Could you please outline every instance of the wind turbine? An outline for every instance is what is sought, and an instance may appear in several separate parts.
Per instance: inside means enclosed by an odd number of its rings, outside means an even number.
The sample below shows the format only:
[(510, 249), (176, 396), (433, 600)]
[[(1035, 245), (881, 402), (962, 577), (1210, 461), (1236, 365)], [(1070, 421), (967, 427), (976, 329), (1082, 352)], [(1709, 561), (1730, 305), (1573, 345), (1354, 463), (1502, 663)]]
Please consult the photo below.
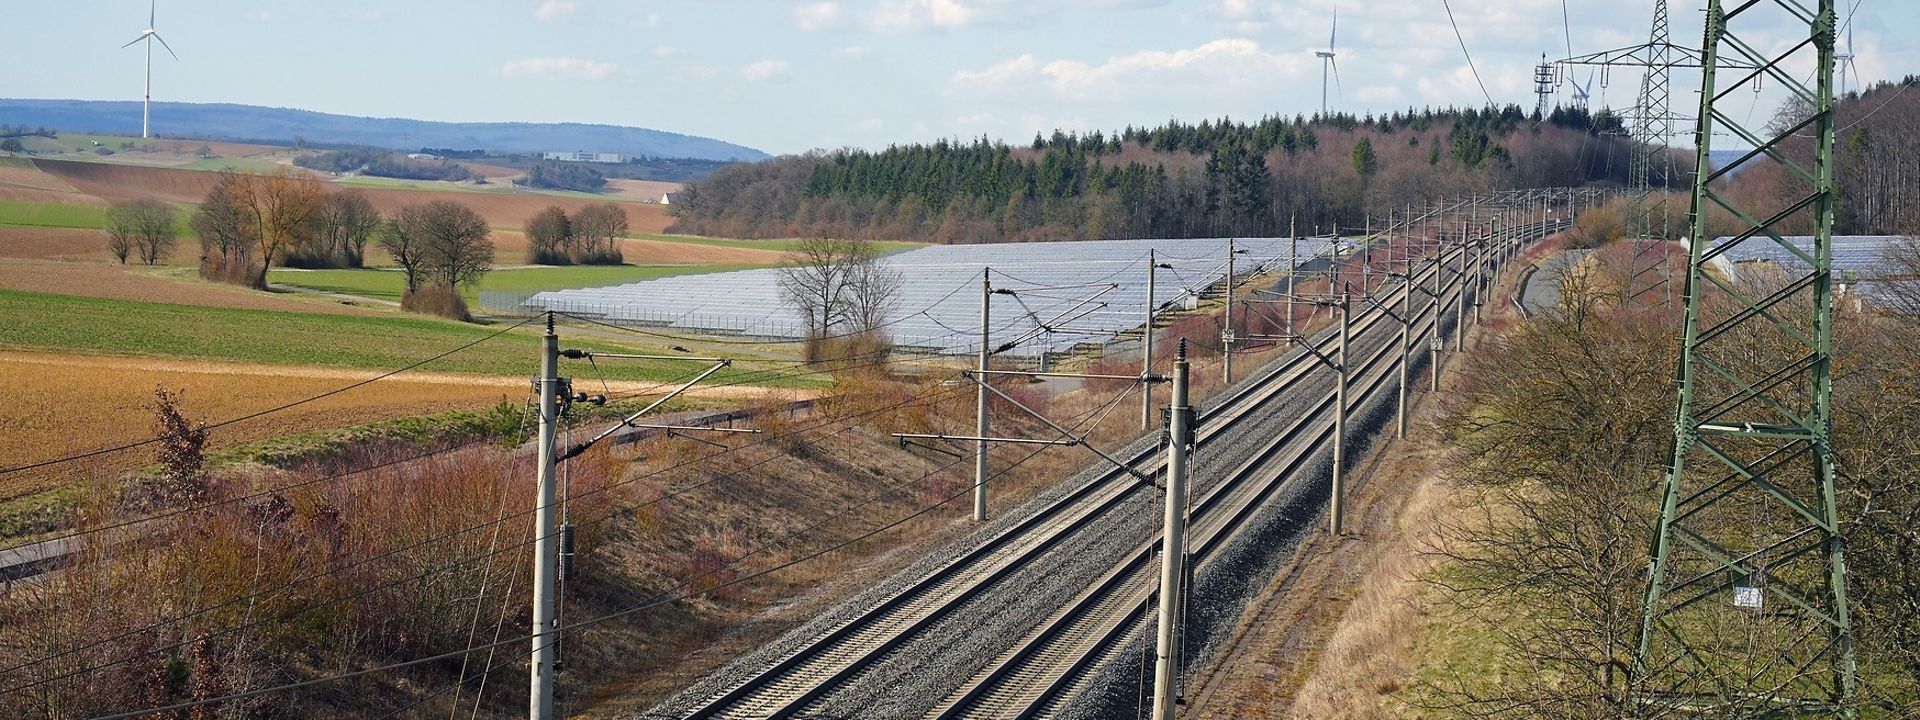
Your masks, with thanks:
[(1316, 56), (1323, 60), (1322, 114), (1323, 119), (1328, 114), (1327, 93), (1327, 82), (1329, 69), (1331, 69), (1333, 80), (1337, 88), (1339, 83), (1334, 48), (1337, 35), (1337, 8), (1333, 15), (1332, 29), (1330, 33), (1329, 46), (1326, 51), (1315, 51)]
[(1853, 82), (1858, 83), (1857, 68), (1854, 64), (1855, 56), (1853, 49), (1851, 19), (1848, 20), (1846, 28), (1847, 39), (1845, 52), (1835, 56), (1836, 63), (1840, 76), (1840, 89), (1842, 95), (1846, 95), (1851, 69)]
[(178, 61), (178, 56), (155, 30), (155, 16), (157, 0), (150, 0), (150, 9), (149, 26), (142, 34), (123, 46), (123, 49), (144, 41), (146, 42), (146, 58), (145, 91), (143, 101), (142, 138), (150, 138), (149, 124), (150, 116), (152, 65), (152, 49), (153, 41), (158, 40), (164, 49)]

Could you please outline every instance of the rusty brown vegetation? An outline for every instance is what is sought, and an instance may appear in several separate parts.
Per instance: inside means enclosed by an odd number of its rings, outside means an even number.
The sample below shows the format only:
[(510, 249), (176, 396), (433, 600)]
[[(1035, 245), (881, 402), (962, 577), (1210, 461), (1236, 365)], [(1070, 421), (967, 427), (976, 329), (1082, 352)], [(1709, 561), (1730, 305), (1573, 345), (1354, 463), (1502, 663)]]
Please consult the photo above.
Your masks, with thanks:
[[(1444, 436), (1465, 454), (1454, 477), (1474, 512), (1448, 528), (1447, 566), (1432, 575), (1444, 623), (1429, 630), (1432, 638), (1466, 638), (1467, 651), (1430, 641), (1418, 704), (1441, 717), (1619, 717), (1630, 712), (1627, 674), (1637, 645), (1646, 561), (1671, 433), (1675, 315), (1620, 305), (1614, 294), (1571, 274), (1561, 309), (1515, 328), (1472, 355), (1462, 386), (1450, 398)], [(1874, 680), (1866, 695), (1868, 708), (1897, 713), (1912, 706), (1920, 676), (1912, 651), (1920, 581), (1910, 570), (1920, 539), (1908, 525), (1920, 511), (1920, 476), (1915, 475), (1913, 439), (1890, 428), (1920, 421), (1920, 404), (1911, 393), (1889, 393), (1887, 388), (1912, 382), (1920, 359), (1912, 350), (1920, 329), (1909, 319), (1873, 313), (1844, 313), (1838, 319), (1835, 347), (1835, 434), (1846, 487), (1841, 503), (1847, 527), (1861, 658)], [(1749, 350), (1741, 362), (1759, 363), (1781, 340), (1756, 334), (1738, 338)], [(1724, 297), (1709, 296), (1704, 313), (1732, 313)]]

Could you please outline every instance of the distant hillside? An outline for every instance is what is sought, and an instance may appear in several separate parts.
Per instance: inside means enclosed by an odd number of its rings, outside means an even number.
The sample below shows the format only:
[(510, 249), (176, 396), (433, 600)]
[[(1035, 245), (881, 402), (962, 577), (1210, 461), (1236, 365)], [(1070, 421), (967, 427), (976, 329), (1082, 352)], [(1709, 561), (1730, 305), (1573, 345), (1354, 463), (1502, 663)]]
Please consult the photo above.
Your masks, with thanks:
[[(314, 145), (371, 146), (402, 150), (430, 147), (485, 150), (498, 153), (584, 150), (665, 158), (686, 158), (715, 161), (753, 161), (768, 158), (765, 152), (717, 140), (634, 127), (572, 123), (452, 123), (390, 118), (366, 118), (290, 109), (228, 104), (161, 103), (152, 104), (152, 128), (158, 136), (289, 145), (297, 139)], [(18, 99), (0, 99), (0, 125), (24, 125), (77, 133), (138, 134), (142, 107), (139, 102)]]

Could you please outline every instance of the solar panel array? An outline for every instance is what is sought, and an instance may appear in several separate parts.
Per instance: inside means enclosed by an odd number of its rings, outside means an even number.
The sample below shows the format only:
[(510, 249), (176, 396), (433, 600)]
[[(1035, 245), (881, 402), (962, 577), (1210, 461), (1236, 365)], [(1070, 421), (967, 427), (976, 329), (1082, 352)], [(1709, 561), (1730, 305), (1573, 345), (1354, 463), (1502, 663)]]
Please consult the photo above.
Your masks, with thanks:
[[(1911, 279), (1895, 279), (1887, 277), (1887, 254), (1903, 236), (1836, 236), (1832, 237), (1832, 266), (1835, 282), (1855, 286), (1867, 297), (1874, 297), (1882, 293), (1886, 282), (1911, 282)], [(1782, 236), (1798, 253), (1765, 236), (1749, 239), (1727, 250), (1723, 256), (1734, 262), (1770, 262), (1792, 272), (1805, 272), (1811, 268), (1813, 241), (1812, 236)], [(1731, 237), (1719, 237), (1712, 243), (1717, 249), (1731, 241)]]
[[(1224, 276), (1227, 239), (1161, 239), (935, 246), (889, 255), (881, 261), (901, 276), (901, 285), (882, 326), (896, 345), (935, 353), (962, 354), (977, 352), (981, 271), (990, 268), (994, 288), (1012, 290), (1014, 294), (993, 296), (990, 344), (1020, 343), (1005, 354), (1028, 357), (1064, 351), (1082, 343), (1107, 341), (1144, 323), (1148, 252), (1170, 267), (1157, 270), (1155, 304), (1163, 309), (1192, 303), (1206, 287)], [(779, 270), (759, 269), (670, 277), (615, 286), (542, 292), (524, 301), (524, 307), (587, 316), (609, 322), (700, 334), (798, 340), (806, 335), (806, 323), (779, 291)], [(1285, 238), (1236, 239), (1236, 275), (1286, 269), (1292, 241)], [(1328, 251), (1330, 238), (1300, 238), (1293, 258), (1296, 266)]]

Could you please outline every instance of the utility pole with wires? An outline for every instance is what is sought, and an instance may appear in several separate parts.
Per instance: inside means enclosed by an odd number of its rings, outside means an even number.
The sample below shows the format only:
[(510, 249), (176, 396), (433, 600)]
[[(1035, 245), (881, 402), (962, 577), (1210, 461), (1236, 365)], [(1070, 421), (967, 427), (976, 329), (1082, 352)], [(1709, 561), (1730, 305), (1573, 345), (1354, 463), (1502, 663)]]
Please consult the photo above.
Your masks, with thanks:
[(1222, 376), (1224, 385), (1232, 385), (1232, 353), (1235, 339), (1233, 317), (1235, 279), (1234, 256), (1236, 252), (1234, 238), (1228, 238), (1226, 254), (1224, 290), (1224, 300), (1225, 304), (1222, 337)]
[[(1667, 259), (1667, 232), (1672, 210), (1664, 195), (1656, 203), (1653, 197), (1655, 175), (1664, 188), (1680, 176), (1672, 161), (1670, 142), (1675, 122), (1690, 119), (1674, 115), (1671, 103), (1671, 74), (1675, 68), (1702, 68), (1703, 55), (1700, 49), (1671, 43), (1667, 0), (1654, 0), (1648, 41), (1642, 44), (1560, 59), (1555, 65), (1598, 67), (1604, 89), (1613, 68), (1639, 68), (1643, 73), (1637, 100), (1626, 120), (1631, 147), (1628, 180), (1637, 245), (1624, 293), (1628, 301), (1654, 295), (1646, 300), (1668, 306), (1673, 303), (1673, 267)], [(1759, 70), (1759, 65), (1731, 58), (1722, 58), (1724, 69)]]
[[(989, 434), (989, 387), (983, 382), (977, 389), (975, 433), (976, 437), (973, 506), (973, 521), (982, 522), (987, 519), (987, 483), (989, 476), (989, 447), (987, 438)], [(980, 323), (978, 365), (977, 369), (984, 381), (992, 353), (992, 346), (990, 341), (992, 284), (990, 268), (983, 268), (981, 276)]]
[(552, 314), (548, 312), (542, 346), (541, 373), (534, 383), (539, 407), (534, 538), (533, 593), (529, 715), (530, 720), (552, 720), (555, 716), (555, 670), (560, 637), (557, 619), (557, 496), (555, 480), (555, 441), (562, 389), (558, 371), (559, 347)]
[(1191, 448), (1193, 411), (1189, 403), (1189, 370), (1185, 341), (1181, 339), (1173, 366), (1172, 397), (1169, 409), (1165, 482), (1165, 503), (1161, 549), (1162, 563), (1158, 601), (1159, 612), (1154, 682), (1153, 717), (1157, 720), (1174, 720), (1179, 696), (1179, 622), (1183, 615), (1184, 586), (1187, 574), (1185, 541), (1187, 513), (1188, 454)]
[[(1141, 377), (1143, 381), (1153, 374), (1153, 347), (1154, 327), (1157, 308), (1156, 291), (1156, 278), (1158, 269), (1173, 269), (1172, 265), (1158, 262), (1156, 252), (1150, 248), (1148, 252), (1146, 275), (1146, 296), (1144, 324), (1142, 330), (1142, 349), (1143, 355)], [(1141, 426), (1143, 430), (1151, 427), (1153, 411), (1152, 398), (1152, 383), (1143, 383)], [(1230, 298), (1231, 286), (1231, 279), (1229, 276), (1228, 285)]]
[[(574, 550), (572, 525), (560, 522), (564, 499), (559, 493), (556, 478), (558, 464), (572, 459), (624, 429), (644, 427), (635, 421), (732, 363), (725, 359), (594, 352), (576, 349), (561, 349), (554, 325), (554, 314), (548, 311), (541, 352), (540, 375), (533, 380), (538, 410), (532, 613), (529, 710), (530, 720), (551, 720), (556, 717), (556, 671), (560, 662), (560, 581), (570, 567)], [(714, 363), (689, 381), (589, 439), (561, 451), (557, 446), (557, 423), (577, 403), (605, 406), (607, 397), (574, 392), (571, 379), (558, 376), (559, 359), (585, 359), (694, 360)]]
[[(992, 299), (995, 295), (1019, 298), (1020, 290), (993, 287), (991, 268), (981, 270), (981, 324), (979, 334), (980, 345), (976, 370), (962, 372), (962, 377), (976, 384), (976, 421), (973, 435), (956, 435), (937, 433), (891, 433), (903, 448), (922, 439), (971, 443), (974, 449), (975, 466), (973, 519), (978, 522), (988, 519), (987, 499), (990, 464), (988, 453), (990, 443), (1083, 446), (1100, 457), (1138, 475), (1136, 471), (1114, 460), (1111, 455), (1089, 445), (1084, 435), (1076, 435), (1060, 424), (1021, 403), (992, 385), (991, 380), (997, 376), (1033, 378), (1071, 378), (1131, 381), (1148, 386), (1166, 379), (1149, 374), (1125, 375), (991, 369), (991, 357), (1040, 335), (1055, 324), (1074, 314), (1117, 286), (1109, 283), (1051, 319), (1043, 320), (1035, 316), (1036, 327), (1012, 339), (995, 344), (991, 335)], [(990, 401), (996, 397), (1014, 408), (1034, 417), (1062, 435), (1060, 439), (1031, 439), (1007, 436), (990, 436)], [(920, 445), (950, 455), (955, 454), (929, 445)]]

